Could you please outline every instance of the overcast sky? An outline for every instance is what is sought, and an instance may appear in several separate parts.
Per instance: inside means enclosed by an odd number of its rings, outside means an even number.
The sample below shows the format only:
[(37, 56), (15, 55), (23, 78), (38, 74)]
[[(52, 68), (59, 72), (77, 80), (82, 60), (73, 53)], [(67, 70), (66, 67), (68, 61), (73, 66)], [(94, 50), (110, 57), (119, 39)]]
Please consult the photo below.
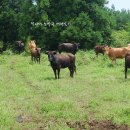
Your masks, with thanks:
[(107, 6), (111, 8), (111, 5), (114, 4), (116, 10), (127, 9), (125, 10), (130, 10), (130, 0), (108, 0), (109, 2), (109, 4)]

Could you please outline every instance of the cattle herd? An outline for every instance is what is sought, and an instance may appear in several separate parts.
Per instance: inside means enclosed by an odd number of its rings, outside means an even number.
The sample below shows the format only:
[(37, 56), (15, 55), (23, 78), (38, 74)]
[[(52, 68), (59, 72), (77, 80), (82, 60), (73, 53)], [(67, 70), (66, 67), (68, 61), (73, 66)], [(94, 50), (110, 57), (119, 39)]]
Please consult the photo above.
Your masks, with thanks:
[[(75, 71), (76, 73), (75, 57), (75, 55), (78, 50), (79, 44), (77, 43), (61, 43), (63, 44), (59, 44), (58, 49), (59, 53), (58, 53), (55, 51), (48, 51), (44, 52), (48, 55), (48, 59), (50, 62), (50, 64), (54, 72), (55, 78), (55, 79), (60, 78), (60, 69), (63, 68), (68, 68), (70, 72), (70, 76), (73, 77), (74, 73)], [(29, 45), (29, 48), (31, 56), (31, 60), (36, 62), (40, 63), (40, 61), (41, 53), (40, 55), (41, 48), (39, 48), (36, 46), (36, 42), (37, 41), (33, 40), (31, 41), (30, 41), (28, 45)], [(61, 52), (65, 52), (64, 51), (69, 53), (64, 54), (60, 54)]]
[(95, 46), (94, 50), (95, 50), (96, 55), (98, 56), (98, 53), (102, 53), (104, 56), (104, 53), (108, 55), (108, 57), (113, 61), (111, 62), (116, 64), (116, 59), (119, 58), (125, 58), (125, 78), (127, 78), (127, 69), (130, 68), (130, 45), (129, 43), (127, 47), (114, 48), (110, 47), (109, 47), (105, 45), (101, 46)]
[[(79, 48), (80, 44), (78, 43), (60, 43), (58, 46), (58, 52), (54, 51), (47, 51), (44, 53), (48, 55), (48, 59), (50, 62), (50, 64), (54, 72), (55, 78), (58, 79), (60, 78), (60, 69), (63, 68), (68, 68), (70, 72), (70, 76), (72, 77), (74, 76), (74, 72), (76, 72), (76, 68), (75, 61), (76, 57), (75, 55)], [(123, 47), (117, 48), (109, 47), (106, 45), (98, 45), (94, 47), (94, 50), (97, 57), (98, 57), (99, 53), (108, 55), (108, 56), (112, 61), (113, 64), (116, 64), (116, 59), (119, 58), (125, 58), (125, 78), (127, 78), (127, 71), (129, 67), (130, 69), (130, 45), (129, 43), (127, 47)], [(34, 63), (40, 63), (41, 52), (41, 48), (39, 48), (36, 46), (36, 42), (35, 40), (31, 40), (28, 45), (29, 51), (30, 49), (31, 60), (34, 61), (36, 62)], [(16, 48), (19, 53), (19, 54), (24, 51), (24, 43), (21, 41), (16, 41)], [(68, 52), (65, 54), (61, 54), (61, 52)]]

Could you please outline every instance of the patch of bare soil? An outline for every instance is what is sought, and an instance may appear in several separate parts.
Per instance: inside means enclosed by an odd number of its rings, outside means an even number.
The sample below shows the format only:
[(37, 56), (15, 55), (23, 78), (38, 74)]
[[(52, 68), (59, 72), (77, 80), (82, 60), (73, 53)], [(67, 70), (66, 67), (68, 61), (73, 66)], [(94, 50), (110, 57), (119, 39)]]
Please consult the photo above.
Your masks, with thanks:
[(81, 122), (83, 121), (78, 121), (74, 122), (67, 122), (65, 123), (69, 126), (67, 127), (74, 128), (76, 130), (86, 130), (87, 129), (86, 124), (87, 126), (87, 122), (83, 122), (85, 121)]
[[(50, 126), (52, 126), (56, 127), (56, 125), (58, 122), (56, 118), (52, 118), (47, 120), (45, 120), (42, 118), (35, 117), (31, 116), (23, 115), (19, 115), (15, 117), (16, 122), (23, 124), (30, 123), (32, 123), (37, 124), (37, 128), (38, 126), (37, 130), (49, 130), (50, 128)], [(10, 130), (15, 130), (12, 128), (10, 128)]]
[(31, 122), (32, 121), (32, 117), (29, 117), (24, 115), (20, 115), (16, 117), (16, 121), (19, 123), (27, 122)]
[(130, 130), (130, 128), (126, 125), (120, 125), (114, 124), (109, 120), (104, 121), (100, 121), (92, 120), (94, 121), (84, 122), (79, 121), (73, 122), (66, 122), (66, 123), (70, 128), (74, 128), (76, 130)]
[(126, 125), (121, 125), (113, 124), (110, 120), (102, 121), (98, 121), (95, 120), (88, 122), (90, 129), (91, 130), (130, 130), (130, 128)]

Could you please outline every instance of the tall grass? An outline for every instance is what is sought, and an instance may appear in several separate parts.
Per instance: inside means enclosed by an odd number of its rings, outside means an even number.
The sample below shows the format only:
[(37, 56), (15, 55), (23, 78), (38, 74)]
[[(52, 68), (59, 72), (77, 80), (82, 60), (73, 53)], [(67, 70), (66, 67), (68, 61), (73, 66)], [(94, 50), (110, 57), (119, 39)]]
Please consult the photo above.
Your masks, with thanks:
[(15, 55), (11, 53), (7, 52), (0, 56), (0, 121), (0, 129), (3, 130), (11, 129), (16, 130), (29, 130), (27, 129), (36, 130), (40, 129), (67, 130), (71, 129), (66, 125), (66, 122), (71, 121), (86, 121), (95, 119), (100, 120), (104, 120), (109, 119), (116, 123), (121, 124), (126, 124), (130, 125), (130, 119), (129, 121), (130, 113), (130, 72), (128, 75), (128, 79), (125, 80), (124, 75), (124, 59), (117, 60), (117, 65), (112, 65), (111, 62), (107, 56), (99, 55), (98, 59), (92, 51), (87, 51), (85, 52), (81, 51), (76, 54), (76, 60), (77, 72), (74, 76), (74, 78), (69, 77), (69, 69), (61, 69), (61, 77), (58, 81), (54, 79), (54, 75), (47, 58), (48, 55), (42, 54), (41, 64), (32, 63), (29, 56), (25, 54), (21, 55)]

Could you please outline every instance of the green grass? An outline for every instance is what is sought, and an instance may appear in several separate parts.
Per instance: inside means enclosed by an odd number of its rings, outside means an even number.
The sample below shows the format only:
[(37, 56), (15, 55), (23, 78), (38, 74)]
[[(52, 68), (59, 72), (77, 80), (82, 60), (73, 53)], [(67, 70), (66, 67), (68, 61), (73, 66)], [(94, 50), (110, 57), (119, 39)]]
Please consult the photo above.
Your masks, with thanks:
[[(87, 121), (96, 119), (97, 120), (104, 120), (109, 119), (118, 124), (126, 124), (130, 125), (130, 73), (128, 73), (128, 79), (124, 79), (124, 59), (118, 59), (116, 65), (112, 65), (108, 57), (100, 55), (97, 59), (93, 51), (82, 52), (82, 50), (76, 54), (76, 60), (77, 72), (74, 76), (74, 78), (69, 77), (69, 69), (61, 69), (61, 78), (55, 81), (53, 72), (50, 66), (46, 55), (42, 54), (41, 64), (35, 64), (30, 61), (30, 57), (25, 54), (21, 55), (15, 55), (8, 51), (4, 54), (0, 56), (0, 130), (6, 130), (10, 129), (15, 130), (36, 130), (41, 129), (58, 130), (68, 130), (72, 129), (66, 125), (66, 122), (71, 121)], [(18, 122), (17, 119), (20, 116), (24, 117), (22, 122)]]

